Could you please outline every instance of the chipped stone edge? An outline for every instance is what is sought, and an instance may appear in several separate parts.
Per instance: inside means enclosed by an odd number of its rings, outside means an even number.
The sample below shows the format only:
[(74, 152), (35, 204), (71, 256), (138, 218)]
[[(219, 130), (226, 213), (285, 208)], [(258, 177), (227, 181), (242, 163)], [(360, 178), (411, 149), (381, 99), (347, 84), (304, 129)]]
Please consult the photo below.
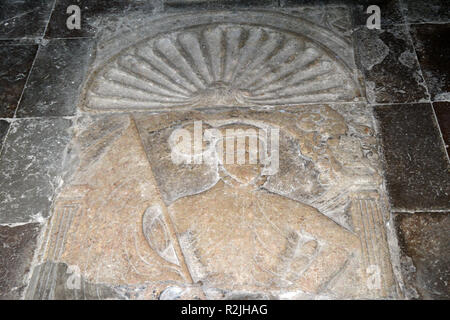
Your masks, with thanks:
[(406, 294), (406, 289), (401, 267), (401, 250), (395, 228), (394, 216), (393, 214), (392, 207), (386, 185), (386, 181), (385, 166), (386, 162), (384, 153), (381, 142), (381, 132), (378, 120), (376, 119), (375, 114), (374, 106), (368, 104), (368, 107), (371, 111), (371, 118), (377, 141), (381, 164), (381, 172), (383, 177), (381, 186), (380, 187), (386, 197), (381, 205), (385, 206), (386, 211), (390, 218), (384, 223), (386, 230), (387, 241), (392, 269), (397, 286), (397, 291), (398, 299), (403, 300), (410, 298)]
[(24, 277), (24, 282), (25, 287), (19, 299), (22, 300), (26, 300), (30, 286), (34, 270), (40, 263), (40, 256), (42, 252), (43, 245), (49, 224), (53, 216), (56, 200), (64, 185), (63, 175), (64, 177), (64, 164), (66, 163), (69, 152), (68, 151), (75, 134), (76, 124), (79, 117), (60, 117), (64, 119), (70, 120), (72, 123), (69, 129), (69, 141), (62, 152), (63, 156), (61, 160), (61, 170), (55, 180), (56, 184), (57, 184), (53, 191), (51, 205), (49, 208), (49, 212), (48, 217), (45, 218), (41, 216), (36, 219), (20, 224), (36, 223), (40, 223), (40, 230), (36, 240), (36, 245), (30, 265), (29, 272)]

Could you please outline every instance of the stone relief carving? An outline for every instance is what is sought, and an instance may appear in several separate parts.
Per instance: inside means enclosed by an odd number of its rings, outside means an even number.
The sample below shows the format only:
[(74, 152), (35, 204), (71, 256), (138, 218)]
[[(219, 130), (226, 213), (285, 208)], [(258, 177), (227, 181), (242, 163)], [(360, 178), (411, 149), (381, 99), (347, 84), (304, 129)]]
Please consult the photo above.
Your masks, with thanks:
[[(272, 298), (314, 298), (391, 297), (398, 294), (390, 263), (385, 229), (386, 213), (377, 147), (370, 110), (358, 102), (360, 89), (348, 40), (337, 35), (335, 29), (345, 23), (339, 14), (319, 14), (322, 27), (304, 19), (279, 12), (256, 11), (175, 14), (155, 18), (149, 23), (119, 36), (101, 37), (83, 93), (76, 133), (66, 159), (66, 171), (42, 245), (27, 296), (35, 299), (60, 297), (137, 299), (194, 298), (226, 299), (238, 296)], [(279, 129), (279, 166), (274, 174), (264, 175), (264, 165), (228, 164), (218, 157), (219, 140), (208, 141), (195, 156), (206, 156), (210, 160), (202, 163), (173, 163), (170, 136), (177, 129), (194, 130), (195, 121), (202, 121), (204, 129), (251, 128), (259, 130)], [(67, 288), (67, 271), (79, 269), (80, 285)]]
[[(188, 15), (167, 18), (185, 24), (186, 28), (171, 30), (142, 39), (136, 39), (134, 43), (113, 55), (106, 49), (99, 50), (99, 54), (110, 54), (109, 58), (95, 69), (86, 85), (82, 108), (88, 111), (108, 111), (141, 110), (160, 111), (168, 108), (175, 110), (194, 108), (210, 108), (216, 106), (272, 106), (324, 101), (353, 101), (360, 96), (359, 85), (348, 64), (351, 48), (344, 40), (335, 48), (309, 37), (306, 26), (319, 38), (326, 38), (331, 36), (327, 30), (308, 22), (297, 19), (289, 20), (289, 16), (278, 14), (287, 21), (277, 26), (250, 22), (256, 18), (249, 12), (242, 12), (239, 16), (228, 13), (216, 16), (224, 22), (206, 23), (190, 21)], [(303, 33), (296, 33), (282, 28), (289, 23), (303, 23)], [(260, 13), (266, 15), (270, 18), (270, 13)], [(340, 39), (333, 33), (333, 38)]]
[[(68, 161), (73, 169), (58, 197), (41, 260), (79, 266), (86, 281), (128, 288), (137, 298), (152, 298), (171, 295), (173, 290), (198, 297), (221, 298), (240, 292), (258, 294), (270, 292), (273, 297), (319, 295), (341, 297), (369, 295), (384, 297), (392, 295), (395, 289), (384, 230), (383, 204), (376, 150), (364, 151), (373, 137), (373, 130), (363, 105), (337, 106), (318, 105), (302, 109), (288, 108), (282, 112), (268, 112), (235, 110), (210, 113), (196, 111), (156, 115), (110, 116), (94, 118), (81, 124), (82, 129), (73, 142), (73, 155)], [(280, 127), (280, 169), (274, 176), (260, 176), (261, 165), (227, 165), (218, 160), (200, 164), (174, 165), (170, 158), (170, 145), (167, 138), (177, 127), (190, 128), (193, 120), (201, 120), (208, 127), (222, 130), (232, 127)], [(56, 281), (52, 264), (36, 276), (36, 297), (43, 297), (38, 292), (55, 292)], [(378, 266), (382, 275), (380, 287), (372, 291), (367, 289), (367, 267)], [(319, 165), (321, 159), (326, 159), (325, 164)]]

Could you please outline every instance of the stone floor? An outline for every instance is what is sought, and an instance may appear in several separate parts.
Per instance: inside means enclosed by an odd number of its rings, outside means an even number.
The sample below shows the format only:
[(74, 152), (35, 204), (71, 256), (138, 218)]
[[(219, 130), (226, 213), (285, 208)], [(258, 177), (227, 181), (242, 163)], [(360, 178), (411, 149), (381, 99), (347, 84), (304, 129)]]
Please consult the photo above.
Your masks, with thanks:
[[(449, 60), (450, 4), (439, 0), (311, 1), (277, 0), (243, 1), (160, 0), (156, 1), (5, 0), (0, 15), (0, 293), (0, 299), (450, 299), (450, 182), (448, 148), (450, 133), (450, 99)], [(77, 3), (81, 9), (81, 30), (66, 28), (67, 6)], [(381, 30), (368, 29), (366, 7), (376, 3), (381, 9)]]

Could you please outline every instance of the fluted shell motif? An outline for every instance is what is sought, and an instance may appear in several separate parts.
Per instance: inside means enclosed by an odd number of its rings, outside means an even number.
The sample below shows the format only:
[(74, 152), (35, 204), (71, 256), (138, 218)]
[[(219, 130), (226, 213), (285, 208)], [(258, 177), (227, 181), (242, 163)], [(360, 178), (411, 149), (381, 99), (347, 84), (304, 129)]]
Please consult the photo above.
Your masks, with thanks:
[(310, 102), (322, 102), (351, 100), (360, 94), (349, 70), (332, 52), (308, 38), (266, 27), (229, 24), (195, 26), (189, 29), (163, 34), (153, 38), (143, 40), (131, 47), (127, 48), (104, 64), (88, 83), (84, 105), (89, 109), (98, 110), (155, 110), (169, 108), (179, 108), (221, 106), (287, 105)]

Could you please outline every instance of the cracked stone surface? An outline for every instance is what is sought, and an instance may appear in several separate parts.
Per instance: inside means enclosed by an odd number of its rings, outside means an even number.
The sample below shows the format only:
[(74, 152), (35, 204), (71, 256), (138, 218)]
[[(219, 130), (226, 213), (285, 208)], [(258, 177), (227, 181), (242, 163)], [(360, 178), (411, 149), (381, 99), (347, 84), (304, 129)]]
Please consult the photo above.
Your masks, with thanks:
[(20, 223), (32, 221), (40, 221), (50, 215), (50, 208), (55, 188), (58, 182), (58, 176), (62, 163), (63, 153), (70, 138), (71, 121), (66, 119), (26, 119), (15, 121), (11, 123), (7, 139), (4, 144), (0, 164), (0, 223)]
[[(101, 26), (109, 20), (117, 20), (115, 15), (127, 16), (137, 14), (144, 16), (152, 15), (154, 8), (152, 1), (132, 1), (114, 0), (110, 1), (86, 0), (61, 0), (56, 2), (54, 10), (45, 35), (46, 38), (67, 38), (90, 37), (94, 37), (98, 31), (102, 29)], [(83, 27), (80, 29), (67, 30), (66, 23), (67, 17), (66, 10), (71, 5), (78, 5), (82, 13), (80, 22)]]
[(0, 39), (38, 38), (43, 35), (45, 28), (50, 17), (51, 11), (55, 0), (26, 0), (22, 1), (12, 0), (4, 0), (2, 3), (2, 9), (0, 13)]
[(355, 31), (354, 36), (356, 43), (356, 57), (357, 61), (362, 67), (365, 79), (367, 100), (371, 103), (391, 103), (424, 102), (429, 99), (426, 86), (417, 59), (410, 35), (404, 25), (391, 26), (381, 30), (372, 30), (362, 27)]
[(193, 0), (189, 1), (181, 0), (164, 0), (164, 10), (170, 12), (184, 10), (188, 10), (192, 9), (199, 10), (235, 9), (250, 8), (273, 8), (278, 6), (278, 0), (228, 0), (224, 1), (218, 0)]
[[(28, 294), (30, 298), (58, 298), (75, 293), (59, 293), (61, 279), (44, 263), (59, 262), (79, 271), (84, 280), (92, 284), (101, 283), (111, 287), (127, 286), (134, 298), (163, 298), (178, 292), (203, 298), (219, 298), (230, 297), (239, 292), (249, 296), (269, 294), (277, 298), (340, 297), (396, 297), (398, 293), (390, 261), (385, 224), (389, 219), (386, 211), (372, 121), (365, 104), (346, 105), (319, 105), (287, 108), (281, 112), (246, 111), (237, 109), (212, 112), (193, 111), (152, 115), (147, 114), (127, 115), (88, 116), (81, 118), (71, 148), (73, 152), (67, 160), (65, 183), (57, 197), (39, 260), (45, 266), (35, 272), (35, 281)], [(204, 125), (219, 130), (234, 128), (262, 128), (271, 126), (280, 128), (280, 169), (277, 174), (266, 177), (260, 175), (261, 168), (236, 165), (222, 165), (215, 153), (210, 154), (211, 162), (195, 165), (177, 165), (171, 162), (169, 136), (177, 127), (192, 129), (192, 121), (203, 120)], [(380, 273), (379, 287), (368, 289), (371, 267)], [(48, 274), (55, 274), (43, 284)], [(151, 296), (155, 290), (161, 295)]]
[[(355, 101), (361, 96), (360, 85), (354, 70), (353, 51), (345, 40), (317, 25), (277, 12), (260, 12), (247, 11), (234, 14), (211, 13), (203, 15), (189, 14), (175, 15), (163, 20), (158, 19), (123, 38), (116, 38), (114, 43), (106, 40), (100, 45), (93, 66), (94, 71), (87, 83), (82, 104), (85, 110), (97, 111), (152, 110), (161, 111), (170, 107), (175, 110), (221, 106), (259, 106), (290, 105), (300, 103), (322, 101)], [(302, 33), (292, 34), (292, 24), (302, 28)], [(336, 51), (334, 55), (322, 47), (326, 44)], [(277, 27), (272, 27), (269, 22), (277, 18)], [(173, 21), (177, 21), (177, 29), (173, 30)], [(314, 41), (310, 40), (309, 36), (314, 36)], [(167, 31), (161, 34), (161, 29)]]
[(442, 22), (450, 22), (450, 5), (447, 1), (435, 0), (416, 0), (414, 1), (404, 1), (404, 5), (406, 10), (407, 18), (407, 23), (419, 23)]
[(417, 53), (421, 66), (431, 97), (432, 101), (446, 101), (450, 100), (450, 80), (449, 76), (450, 72), (450, 46), (446, 40), (445, 40), (450, 32), (450, 25), (415, 25), (411, 27)]
[(402, 260), (402, 268), (405, 275), (405, 280), (408, 284), (409, 290), (408, 294), (413, 298), (436, 299), (448, 299), (450, 292), (449, 281), (450, 283), (450, 234), (448, 228), (450, 224), (450, 217), (449, 213), (443, 212), (436, 213), (398, 214), (395, 217), (396, 227), (398, 231), (400, 245), (403, 253)]
[(92, 42), (90, 39), (52, 39), (39, 49), (33, 68), (33, 72), (28, 80), (24, 93), (17, 111), (17, 117), (64, 116), (69, 116), (74, 115), (78, 101), (79, 92), (86, 73), (91, 52)]
[(33, 62), (37, 49), (37, 45), (29, 45), (25, 46), (17, 45), (0, 46), (0, 55), (3, 57), (0, 62), (0, 117), (5, 118), (9, 118), (13, 117), (17, 108), (25, 83)]
[(26, 277), (30, 269), (31, 261), (33, 257), (38, 235), (40, 231), (40, 224), (36, 223), (27, 224), (13, 227), (5, 226), (0, 226), (0, 239), (1, 243), (0, 250), (0, 300), (7, 299), (19, 299), (21, 296), (27, 284)]

